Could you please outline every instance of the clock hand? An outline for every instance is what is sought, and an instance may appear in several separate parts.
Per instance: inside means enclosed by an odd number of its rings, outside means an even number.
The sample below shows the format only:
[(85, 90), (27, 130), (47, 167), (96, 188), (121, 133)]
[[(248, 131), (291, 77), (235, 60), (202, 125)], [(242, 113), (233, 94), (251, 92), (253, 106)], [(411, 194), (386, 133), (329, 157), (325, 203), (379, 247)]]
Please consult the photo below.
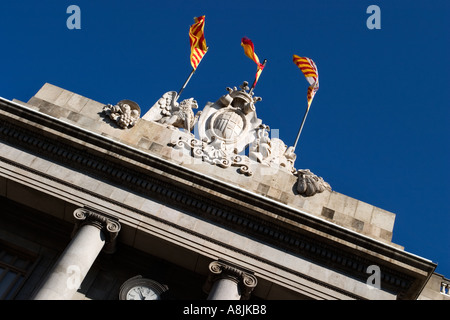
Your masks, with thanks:
[(138, 292), (141, 299), (141, 300), (145, 300), (145, 297), (143, 296), (142, 289), (140, 288), (138, 288)]

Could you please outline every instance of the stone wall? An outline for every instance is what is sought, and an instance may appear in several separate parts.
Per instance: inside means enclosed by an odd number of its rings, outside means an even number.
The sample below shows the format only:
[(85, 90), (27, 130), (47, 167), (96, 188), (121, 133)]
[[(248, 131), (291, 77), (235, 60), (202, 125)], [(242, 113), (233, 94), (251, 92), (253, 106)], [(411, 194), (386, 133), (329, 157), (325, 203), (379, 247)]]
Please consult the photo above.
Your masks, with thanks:
[(425, 287), (422, 291), (418, 299), (419, 300), (445, 300), (450, 301), (450, 279), (447, 279), (443, 276), (439, 274), (434, 273), (430, 278)]

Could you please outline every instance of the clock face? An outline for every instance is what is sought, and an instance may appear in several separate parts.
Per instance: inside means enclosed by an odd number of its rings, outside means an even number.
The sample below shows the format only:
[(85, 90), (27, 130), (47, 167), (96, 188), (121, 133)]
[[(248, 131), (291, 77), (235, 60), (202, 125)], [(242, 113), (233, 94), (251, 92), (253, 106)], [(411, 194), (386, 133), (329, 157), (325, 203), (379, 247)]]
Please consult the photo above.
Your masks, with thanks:
[(129, 289), (129, 290), (126, 295), (126, 300), (158, 300), (160, 299), (160, 295), (153, 289), (146, 286), (141, 285), (137, 285)]
[(162, 295), (168, 290), (168, 286), (161, 284), (156, 281), (150, 279), (144, 278), (139, 275), (125, 281), (120, 288), (119, 297), (120, 300), (161, 300), (163, 299)]

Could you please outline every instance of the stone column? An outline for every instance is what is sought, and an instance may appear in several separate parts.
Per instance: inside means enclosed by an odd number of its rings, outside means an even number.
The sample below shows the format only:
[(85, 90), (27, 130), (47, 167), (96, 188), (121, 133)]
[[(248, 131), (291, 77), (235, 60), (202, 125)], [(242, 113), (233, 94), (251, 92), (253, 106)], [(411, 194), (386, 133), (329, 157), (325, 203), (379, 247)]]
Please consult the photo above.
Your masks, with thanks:
[(35, 296), (33, 300), (70, 300), (79, 288), (82, 282), (98, 255), (102, 249), (107, 253), (114, 253), (115, 245), (115, 240), (120, 230), (120, 224), (116, 221), (106, 217), (89, 209), (83, 208), (79, 208), (74, 211), (74, 216), (77, 221), (71, 241), (57, 261), (49, 275)]
[(208, 300), (245, 300), (249, 299), (251, 293), (257, 284), (257, 280), (254, 275), (236, 266), (219, 261), (214, 261), (210, 263), (209, 268), (210, 273), (203, 289), (208, 295)]

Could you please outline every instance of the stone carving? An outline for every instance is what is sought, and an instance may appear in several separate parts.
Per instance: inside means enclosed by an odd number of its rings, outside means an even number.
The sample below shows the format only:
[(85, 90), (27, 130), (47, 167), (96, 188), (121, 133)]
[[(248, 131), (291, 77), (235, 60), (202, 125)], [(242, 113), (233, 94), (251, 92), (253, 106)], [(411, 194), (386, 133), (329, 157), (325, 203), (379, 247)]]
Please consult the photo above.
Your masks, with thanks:
[(303, 170), (298, 170), (296, 174), (298, 175), (297, 190), (301, 195), (308, 196), (312, 196), (318, 193), (320, 193), (326, 190), (331, 191), (331, 186), (320, 177), (315, 175), (308, 169), (301, 169)]
[(115, 105), (108, 104), (103, 107), (103, 112), (113, 120), (122, 128), (126, 128), (131, 127), (135, 125), (140, 116), (140, 107), (134, 102), (130, 100), (121, 100)]
[(206, 143), (194, 138), (186, 139), (180, 136), (179, 140), (171, 142), (172, 146), (177, 149), (183, 149), (190, 150), (193, 157), (202, 159), (202, 161), (224, 168), (235, 166), (239, 167), (238, 172), (250, 176), (254, 173), (250, 170), (250, 161), (247, 156), (226, 152), (220, 145), (210, 144)]
[(254, 131), (263, 121), (257, 117), (254, 104), (262, 99), (259, 97), (253, 97), (253, 93), (248, 93), (248, 82), (245, 81), (240, 87), (242, 89), (232, 88), (227, 88), (228, 93), (212, 104), (211, 103), (206, 105), (198, 121), (198, 126), (199, 136), (201, 140), (209, 144), (213, 144), (220, 147), (227, 152), (231, 152), (237, 154), (241, 153), (255, 138)]
[(270, 167), (279, 167), (293, 173), (295, 172), (294, 164), (296, 157), (293, 147), (287, 147), (281, 139), (275, 138), (269, 138), (269, 126), (265, 125), (261, 125), (256, 131), (256, 139), (249, 148), (249, 158)]
[(236, 283), (240, 289), (241, 299), (244, 300), (248, 300), (252, 292), (258, 283), (257, 278), (252, 274), (246, 271), (242, 270), (238, 267), (230, 264), (219, 261), (212, 261), (209, 265), (209, 270), (210, 272), (206, 281), (203, 286), (203, 290), (205, 293), (209, 293), (215, 281), (222, 279), (229, 279)]
[(184, 129), (188, 132), (191, 132), (195, 125), (201, 113), (201, 111), (194, 115), (193, 109), (198, 109), (197, 101), (192, 98), (183, 100), (179, 104), (177, 101), (177, 93), (174, 91), (169, 91), (162, 96), (150, 109), (142, 118), (142, 119), (156, 122), (170, 126)]
[(228, 93), (214, 103), (208, 103), (200, 114), (198, 121), (198, 133), (200, 139), (181, 137), (177, 140), (170, 143), (176, 148), (184, 148), (191, 151), (191, 155), (195, 157), (200, 158), (204, 161), (225, 168), (231, 166), (239, 166), (239, 172), (248, 175), (253, 174), (249, 166), (251, 161), (247, 156), (239, 154), (255, 139), (255, 131), (263, 121), (257, 118), (254, 103), (262, 99), (247, 92), (248, 88), (248, 83), (244, 82), (239, 91), (236, 87), (227, 89)]
[(101, 230), (105, 231), (106, 243), (102, 250), (106, 253), (114, 253), (116, 249), (116, 241), (118, 234), (121, 229), (121, 224), (115, 219), (108, 217), (104, 214), (98, 213), (91, 209), (85, 207), (76, 209), (73, 213), (74, 217), (77, 221), (72, 232), (72, 237), (76, 233), (81, 226), (85, 224), (89, 224), (95, 226)]
[[(276, 174), (276, 170), (281, 169), (298, 176), (297, 191), (304, 196), (310, 196), (331, 189), (328, 183), (308, 170), (296, 170), (294, 166), (296, 155), (293, 147), (288, 147), (280, 138), (269, 138), (270, 128), (257, 117), (255, 105), (262, 98), (253, 96), (253, 92), (249, 91), (248, 82), (244, 81), (239, 88), (225, 88), (228, 92), (213, 103), (207, 103), (202, 111), (197, 112), (195, 116), (192, 110), (198, 108), (197, 102), (192, 98), (184, 100), (180, 103), (176, 103), (177, 95), (176, 91), (170, 91), (164, 94), (143, 117), (143, 119), (165, 124), (171, 127), (184, 128), (187, 132), (191, 132), (194, 126), (197, 125), (198, 138), (181, 135), (168, 144), (177, 149), (187, 150), (192, 157), (200, 159), (205, 162), (224, 168), (232, 166), (238, 167), (238, 172), (249, 176), (253, 176), (252, 165), (261, 164), (269, 169), (260, 174)], [(248, 146), (248, 157), (244, 154)]]

